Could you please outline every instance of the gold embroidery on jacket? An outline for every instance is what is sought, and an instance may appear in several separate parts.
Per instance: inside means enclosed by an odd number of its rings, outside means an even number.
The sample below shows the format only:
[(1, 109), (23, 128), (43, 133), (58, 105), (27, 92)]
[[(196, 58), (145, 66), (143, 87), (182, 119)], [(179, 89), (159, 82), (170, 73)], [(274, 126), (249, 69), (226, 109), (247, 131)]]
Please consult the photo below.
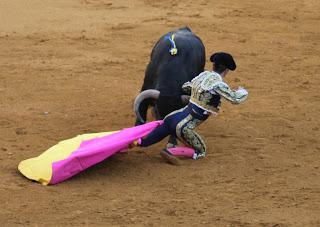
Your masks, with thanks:
[(185, 145), (193, 147), (193, 148), (199, 152), (204, 153), (206, 152), (206, 146), (200, 135), (193, 131), (193, 130), (204, 121), (197, 119), (193, 118), (190, 114), (176, 125), (176, 134), (181, 142), (185, 143)]
[(196, 78), (192, 81), (191, 95), (190, 102), (191, 102), (200, 107), (208, 111), (213, 112), (217, 112), (220, 110), (209, 103), (213, 96), (210, 92), (214, 87), (216, 83), (222, 82), (221, 78), (218, 74), (206, 71), (202, 73), (202, 75)]

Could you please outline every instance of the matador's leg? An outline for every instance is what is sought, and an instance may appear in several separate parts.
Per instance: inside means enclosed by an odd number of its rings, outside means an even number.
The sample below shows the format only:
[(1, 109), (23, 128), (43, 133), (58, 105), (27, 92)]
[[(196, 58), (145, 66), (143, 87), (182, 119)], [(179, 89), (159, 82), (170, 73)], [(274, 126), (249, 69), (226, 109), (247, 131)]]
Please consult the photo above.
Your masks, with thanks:
[(140, 144), (138, 144), (142, 147), (146, 147), (156, 143), (160, 141), (165, 138), (165, 137), (169, 135), (169, 131), (167, 125), (164, 123), (156, 128), (149, 134), (144, 138), (142, 138)]
[(177, 135), (179, 139), (179, 140), (186, 145), (195, 149), (195, 154), (192, 158), (197, 159), (201, 157), (204, 157), (206, 153), (206, 146), (200, 135), (195, 132), (194, 129), (197, 126), (202, 123), (202, 121), (197, 119), (190, 115), (189, 115), (178, 124), (176, 128)]
[(202, 158), (200, 157), (205, 157), (206, 153), (206, 146), (199, 134), (190, 129), (185, 129), (183, 133), (184, 133), (185, 143), (186, 141), (187, 145), (195, 149), (195, 155), (192, 157), (195, 159)]

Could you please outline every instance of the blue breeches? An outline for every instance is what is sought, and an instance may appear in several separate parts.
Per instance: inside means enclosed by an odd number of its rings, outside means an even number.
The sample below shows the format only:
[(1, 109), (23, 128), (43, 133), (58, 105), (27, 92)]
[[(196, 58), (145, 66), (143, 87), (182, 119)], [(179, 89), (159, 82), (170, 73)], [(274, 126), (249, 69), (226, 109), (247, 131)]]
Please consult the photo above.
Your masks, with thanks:
[(194, 130), (195, 128), (208, 118), (209, 115), (203, 114), (203, 110), (194, 105), (190, 103), (185, 107), (179, 110), (173, 112), (166, 116), (164, 120), (164, 123), (155, 129), (146, 137), (142, 139), (140, 146), (145, 147), (149, 146), (156, 143), (160, 141), (169, 135), (173, 136), (179, 139), (179, 141), (183, 143), (187, 146), (194, 148), (197, 152), (204, 153), (206, 152), (206, 148), (205, 144), (202, 139)]

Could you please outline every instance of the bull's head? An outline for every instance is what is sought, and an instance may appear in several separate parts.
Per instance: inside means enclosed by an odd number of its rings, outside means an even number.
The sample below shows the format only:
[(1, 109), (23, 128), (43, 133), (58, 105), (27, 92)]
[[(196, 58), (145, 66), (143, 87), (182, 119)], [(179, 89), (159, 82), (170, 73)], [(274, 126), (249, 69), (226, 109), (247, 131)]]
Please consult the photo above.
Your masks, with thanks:
[(159, 90), (153, 89), (143, 90), (135, 99), (134, 104), (134, 111), (137, 117), (137, 120), (141, 122), (141, 123), (145, 123), (145, 119), (141, 116), (140, 110), (140, 106), (143, 101), (147, 99), (151, 99), (154, 100), (154, 112), (156, 113), (156, 117), (157, 119), (161, 119), (171, 112), (180, 108), (184, 106), (189, 102), (190, 96), (186, 95), (177, 96), (161, 96), (161, 94)]

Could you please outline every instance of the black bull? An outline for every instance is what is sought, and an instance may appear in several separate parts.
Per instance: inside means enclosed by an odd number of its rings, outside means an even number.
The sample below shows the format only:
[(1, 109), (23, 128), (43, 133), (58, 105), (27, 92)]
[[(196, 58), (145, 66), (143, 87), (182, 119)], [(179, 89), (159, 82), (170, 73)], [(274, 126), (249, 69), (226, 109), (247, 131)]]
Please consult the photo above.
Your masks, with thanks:
[[(185, 27), (176, 31), (170, 32), (161, 37), (155, 45), (152, 51), (150, 61), (146, 69), (144, 81), (141, 92), (135, 99), (134, 109), (137, 116), (136, 125), (144, 124), (146, 121), (148, 106), (153, 106), (155, 115), (158, 120), (163, 118), (170, 113), (185, 106), (187, 102), (183, 96), (182, 85), (186, 82), (191, 80), (204, 70), (205, 62), (205, 48), (200, 38), (195, 35), (189, 28)], [(174, 33), (174, 40), (177, 50), (177, 54), (173, 55), (169, 52), (173, 45), (167, 37), (171, 37)]]

